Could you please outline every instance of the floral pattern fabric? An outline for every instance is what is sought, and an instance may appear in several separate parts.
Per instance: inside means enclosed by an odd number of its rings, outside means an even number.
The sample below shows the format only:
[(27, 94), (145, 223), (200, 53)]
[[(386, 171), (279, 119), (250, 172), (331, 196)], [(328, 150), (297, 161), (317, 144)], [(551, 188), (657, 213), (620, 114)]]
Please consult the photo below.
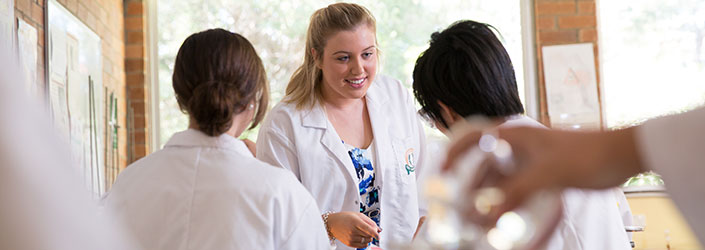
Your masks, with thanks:
[[(358, 188), (361, 201), (359, 211), (367, 216), (375, 222), (379, 228), (380, 224), (380, 212), (379, 191), (379, 187), (375, 185), (375, 172), (372, 163), (372, 145), (366, 149), (362, 149), (349, 145), (345, 144), (352, 161), (359, 183)], [(376, 238), (369, 245), (379, 246), (379, 242)]]

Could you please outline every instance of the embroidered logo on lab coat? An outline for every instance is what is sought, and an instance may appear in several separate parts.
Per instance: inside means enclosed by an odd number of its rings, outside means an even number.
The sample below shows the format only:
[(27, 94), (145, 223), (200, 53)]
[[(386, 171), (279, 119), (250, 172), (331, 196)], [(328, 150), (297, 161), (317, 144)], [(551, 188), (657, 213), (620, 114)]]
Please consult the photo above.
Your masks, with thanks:
[(407, 175), (410, 175), (410, 173), (415, 172), (415, 168), (413, 158), (414, 160), (414, 156), (413, 152), (414, 150), (413, 148), (409, 148), (405, 153), (405, 168), (407, 172)]

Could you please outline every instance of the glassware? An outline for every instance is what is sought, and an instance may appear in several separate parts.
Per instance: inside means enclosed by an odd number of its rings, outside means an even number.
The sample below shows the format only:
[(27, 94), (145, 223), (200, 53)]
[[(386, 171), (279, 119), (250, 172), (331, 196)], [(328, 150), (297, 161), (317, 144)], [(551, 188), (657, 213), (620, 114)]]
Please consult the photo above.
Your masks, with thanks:
[[(503, 214), (495, 224), (490, 226), (481, 226), (482, 219), (493, 206), (500, 205), (504, 199), (502, 191), (493, 187), (500, 179), (513, 173), (515, 169), (511, 147), (506, 141), (499, 139), (494, 129), (480, 129), (484, 132), (477, 145), (467, 152), (450, 172), (428, 177), (423, 190), (428, 206), (428, 213), (426, 221), (412, 244), (397, 245), (392, 249), (496, 249), (500, 250), (519, 249), (533, 249), (541, 247), (552, 234), (562, 215), (562, 203), (559, 192), (545, 191), (532, 196), (523, 206)], [(476, 123), (465, 123), (466, 129), (487, 128), (489, 123)], [(457, 127), (451, 130), (458, 132)]]

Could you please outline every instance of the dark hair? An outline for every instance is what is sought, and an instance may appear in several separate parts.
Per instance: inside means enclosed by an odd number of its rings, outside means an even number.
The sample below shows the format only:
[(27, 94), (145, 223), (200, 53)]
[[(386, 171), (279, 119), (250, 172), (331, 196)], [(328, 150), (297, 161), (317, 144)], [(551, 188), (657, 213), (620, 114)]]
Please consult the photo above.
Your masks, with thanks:
[(232, 125), (232, 119), (234, 115), (246, 110), (251, 102), (255, 102), (256, 112), (250, 129), (255, 127), (264, 117), (268, 103), (268, 88), (264, 66), (252, 45), (247, 39), (238, 34), (221, 29), (212, 29), (193, 34), (186, 39), (180, 48), (175, 61), (174, 70), (172, 79), (177, 101), (182, 111), (186, 113), (197, 123), (199, 130), (210, 136), (216, 136), (227, 132)]
[(494, 27), (488, 24), (467, 20), (456, 22), (440, 33), (436, 32), (431, 35), (430, 47), (417, 59), (413, 74), (413, 83), (414, 95), (422, 107), (421, 112), (431, 119), (439, 122), (448, 127), (447, 123), (441, 115), (438, 100), (463, 117), (474, 115), (481, 115), (491, 117), (502, 117), (519, 114), (524, 112), (517, 90), (515, 74), (509, 55), (493, 32)]

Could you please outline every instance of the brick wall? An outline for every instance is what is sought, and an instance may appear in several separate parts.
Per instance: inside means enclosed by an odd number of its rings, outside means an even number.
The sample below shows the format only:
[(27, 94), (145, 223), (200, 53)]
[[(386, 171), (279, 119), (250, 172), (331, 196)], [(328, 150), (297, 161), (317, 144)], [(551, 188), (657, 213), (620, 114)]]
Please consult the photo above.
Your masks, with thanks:
[(45, 33), (44, 26), (44, 0), (15, 0), (15, 18), (21, 19), (36, 28), (38, 33), (37, 40), (37, 78), (38, 84), (37, 88), (40, 93), (44, 93), (45, 89), (44, 79), (45, 71), (45, 58), (44, 52), (45, 44), (44, 37)]
[(150, 95), (148, 65), (146, 49), (148, 44), (147, 42), (148, 35), (146, 22), (147, 18), (146, 3), (141, 0), (124, 0), (125, 30), (125, 49), (126, 47), (125, 62), (128, 108), (130, 118), (128, 122), (129, 129), (128, 133), (129, 149), (129, 161), (132, 162), (146, 156), (150, 149), (149, 130), (149, 99)]
[[(57, 0), (62, 5), (98, 35), (102, 41), (103, 73), (103, 84), (110, 91), (114, 91), (119, 101), (118, 123), (120, 127), (118, 133), (119, 147), (119, 162), (120, 168), (124, 168), (128, 162), (127, 156), (126, 109), (125, 73), (124, 62), (125, 58), (124, 27), (124, 17), (118, 13), (123, 13), (123, 0), (103, 0), (99, 1), (89, 0)], [(21, 19), (35, 27), (38, 32), (38, 71), (39, 89), (43, 91), (46, 85), (44, 76), (45, 72), (45, 31), (44, 15), (46, 6), (45, 0), (15, 0), (15, 17)]]
[[(595, 55), (595, 59), (598, 85), (600, 80), (599, 75), (599, 68), (597, 36), (597, 21), (595, 9), (595, 0), (535, 0), (536, 47), (538, 60), (537, 64), (539, 79), (539, 100), (540, 110), (539, 117), (541, 122), (547, 126), (550, 124), (550, 120), (547, 107), (543, 65), (541, 50), (542, 46), (579, 43), (593, 43)], [(600, 90), (598, 87), (598, 98), (601, 98)]]

